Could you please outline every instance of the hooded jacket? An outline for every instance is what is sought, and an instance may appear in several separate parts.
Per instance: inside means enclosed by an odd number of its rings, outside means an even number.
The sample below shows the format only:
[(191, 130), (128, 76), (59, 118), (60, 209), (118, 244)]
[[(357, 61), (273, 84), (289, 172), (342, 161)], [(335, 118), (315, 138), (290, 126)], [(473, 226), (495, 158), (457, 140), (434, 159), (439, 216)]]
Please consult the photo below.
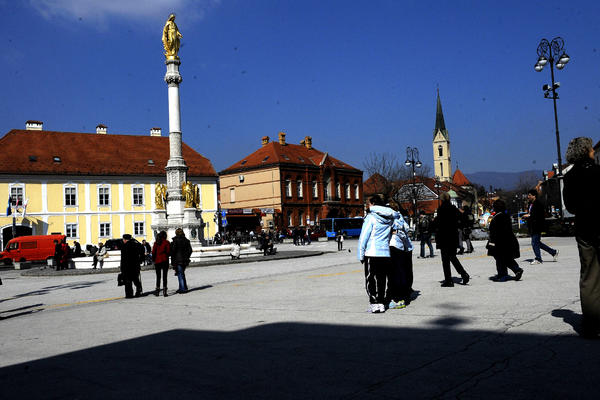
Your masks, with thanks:
[(379, 206), (371, 206), (369, 214), (365, 217), (359, 238), (358, 245), (358, 251), (357, 258), (362, 262), (365, 257), (390, 257), (389, 245), (390, 241), (392, 227), (395, 219), (401, 215), (389, 207)]
[(409, 237), (409, 226), (404, 219), (400, 213), (399, 216), (394, 220), (393, 225), (393, 230), (396, 232), (392, 234), (390, 242), (390, 246), (398, 249), (404, 251), (412, 251), (413, 247), (412, 243)]

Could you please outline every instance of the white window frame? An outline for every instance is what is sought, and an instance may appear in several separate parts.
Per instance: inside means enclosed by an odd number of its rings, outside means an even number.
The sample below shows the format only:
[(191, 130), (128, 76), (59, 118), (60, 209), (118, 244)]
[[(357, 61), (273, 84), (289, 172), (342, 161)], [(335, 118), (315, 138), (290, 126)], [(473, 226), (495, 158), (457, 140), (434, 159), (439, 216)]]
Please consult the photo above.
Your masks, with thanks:
[(312, 192), (313, 198), (318, 198), (318, 182), (314, 181), (312, 181)]
[[(132, 197), (132, 206), (144, 206), (145, 204), (145, 193), (144, 186), (142, 185), (135, 185), (133, 186), (132, 187), (132, 193), (131, 191)], [(136, 203), (136, 190), (141, 190), (141, 201), (140, 203)]]
[(358, 184), (354, 184), (354, 195), (356, 200), (360, 199), (359, 198), (359, 186)]
[[(97, 188), (97, 193), (98, 207), (110, 207), (111, 205), (111, 186), (108, 184), (99, 184)], [(101, 204), (101, 197), (100, 193), (101, 189), (108, 189), (108, 204)]]
[[(145, 221), (134, 221), (133, 224), (133, 228), (134, 236), (144, 236), (145, 234)], [(141, 225), (141, 231), (139, 231), (137, 230), (139, 225)]]
[[(99, 222), (99, 228), (98, 233), (99, 237), (104, 238), (111, 238), (112, 226), (111, 222)], [(108, 232), (107, 233), (105, 228), (103, 233), (103, 225), (108, 228)]]
[(345, 195), (346, 199), (351, 199), (350, 183), (345, 183)]
[(341, 185), (338, 181), (336, 184), (336, 199), (341, 199)]
[[(65, 234), (68, 239), (78, 239), (79, 237), (78, 223), (65, 223)], [(75, 235), (72, 234), (73, 226), (75, 231)]]
[(285, 182), (285, 187), (286, 197), (291, 198), (292, 196), (292, 186), (291, 181), (290, 179), (286, 179)]
[(298, 226), (306, 225), (305, 224), (305, 218), (304, 213), (301, 209), (298, 213), (298, 222), (299, 220)]
[(297, 180), (297, 197), (299, 198), (303, 198), (303, 189), (302, 180)]
[(292, 211), (288, 211), (287, 220), (288, 224), (288, 228), (290, 226), (293, 226), (293, 213)]
[(25, 197), (25, 184), (19, 183), (14, 183), (9, 186), (9, 192), (11, 199), (11, 203), (12, 207), (16, 207), (16, 202), (18, 195), (18, 193), (14, 196), (13, 195), (13, 189), (14, 189), (18, 192), (19, 188), (21, 192), (21, 200), (19, 203), (22, 207)]
[(230, 188), (230, 201), (231, 203), (235, 203), (236, 199), (235, 198), (235, 188)]
[[(78, 188), (76, 184), (64, 184), (63, 187), (63, 201), (64, 207), (77, 207), (78, 205)], [(74, 197), (75, 195), (74, 204), (67, 204), (67, 193), (66, 193), (68, 189), (73, 189), (75, 190)]]

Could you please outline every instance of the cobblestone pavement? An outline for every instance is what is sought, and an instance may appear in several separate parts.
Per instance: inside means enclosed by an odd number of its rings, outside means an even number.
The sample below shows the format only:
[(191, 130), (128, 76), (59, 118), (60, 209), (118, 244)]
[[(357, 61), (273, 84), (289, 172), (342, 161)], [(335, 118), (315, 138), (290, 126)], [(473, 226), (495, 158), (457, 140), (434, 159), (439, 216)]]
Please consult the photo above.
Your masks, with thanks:
[(176, 277), (169, 273), (169, 297), (154, 297), (154, 271), (142, 271), (145, 296), (133, 299), (123, 299), (123, 289), (116, 286), (116, 273), (102, 274), (23, 277), (18, 271), (0, 271), (4, 285), (0, 287), (0, 398), (161, 398), (167, 396), (190, 398), (346, 398), (351, 399), (410, 398), (597, 398), (596, 382), (600, 372), (600, 340), (581, 340), (575, 331), (580, 319), (578, 255), (574, 238), (546, 238), (544, 242), (560, 250), (559, 261), (530, 266), (526, 260), (533, 258), (528, 239), (521, 239), (521, 265), (525, 270), (522, 280), (498, 283), (488, 280), (495, 272), (493, 260), (485, 255), (484, 242), (475, 242), (475, 253), (459, 257), (472, 278), (470, 284), (441, 289), (441, 257), (418, 259), (414, 253), (415, 299), (408, 308), (368, 315), (362, 266), (356, 259), (356, 240), (345, 241), (346, 250), (338, 253), (335, 242), (318, 242), (308, 246), (279, 245), (280, 252), (323, 252), (317, 256), (189, 268), (187, 274), (190, 293), (175, 295)]

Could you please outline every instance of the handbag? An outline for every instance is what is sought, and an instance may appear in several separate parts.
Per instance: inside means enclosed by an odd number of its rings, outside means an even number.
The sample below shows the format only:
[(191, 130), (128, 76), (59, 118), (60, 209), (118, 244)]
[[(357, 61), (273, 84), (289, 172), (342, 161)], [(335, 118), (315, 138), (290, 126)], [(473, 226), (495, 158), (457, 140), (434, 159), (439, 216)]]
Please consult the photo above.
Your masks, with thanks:
[(495, 250), (495, 243), (491, 242), (490, 243), (489, 239), (485, 247), (486, 247), (487, 251), (488, 249), (487, 255), (490, 256), (494, 256)]
[(124, 284), (123, 274), (121, 273), (120, 272), (117, 276), (117, 282), (118, 286), (123, 286)]

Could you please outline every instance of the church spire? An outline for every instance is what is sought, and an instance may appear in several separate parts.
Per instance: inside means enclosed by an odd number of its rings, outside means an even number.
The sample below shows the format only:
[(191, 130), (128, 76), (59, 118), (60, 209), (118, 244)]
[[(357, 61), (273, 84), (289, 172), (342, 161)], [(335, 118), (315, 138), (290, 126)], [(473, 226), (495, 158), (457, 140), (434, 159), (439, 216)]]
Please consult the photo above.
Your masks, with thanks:
[(442, 110), (441, 102), (439, 92), (439, 87), (437, 90), (437, 101), (436, 116), (436, 120), (434, 132), (434, 136), (438, 131), (443, 131), (445, 137), (446, 135), (446, 130), (444, 118)]

